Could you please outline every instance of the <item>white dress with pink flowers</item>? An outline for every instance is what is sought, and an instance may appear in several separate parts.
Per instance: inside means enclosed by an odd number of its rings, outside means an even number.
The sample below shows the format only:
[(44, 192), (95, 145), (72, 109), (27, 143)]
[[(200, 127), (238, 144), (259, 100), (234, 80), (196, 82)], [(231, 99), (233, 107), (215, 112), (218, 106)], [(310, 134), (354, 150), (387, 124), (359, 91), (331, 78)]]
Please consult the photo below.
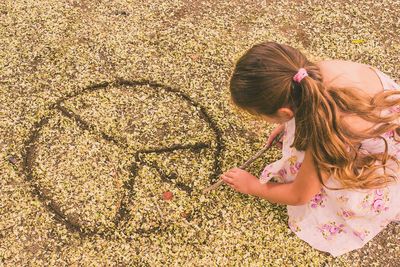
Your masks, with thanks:
[[(352, 190), (348, 189), (336, 190), (331, 190), (324, 188), (307, 203), (299, 206), (287, 205), (289, 227), (296, 235), (316, 249), (327, 252), (334, 256), (338, 256), (363, 246), (375, 236), (392, 221), (400, 221), (400, 171), (392, 171), (398, 178), (398, 182), (381, 189), (362, 189)], [(289, 146), (294, 142), (295, 124), (294, 118), (287, 122), (283, 138), (282, 157), (281, 159), (266, 166), (260, 175), (260, 183), (267, 183), (273, 176), (280, 182), (289, 182), (294, 180), (304, 158), (304, 151), (299, 151)], [(363, 141), (360, 149), (362, 153), (374, 153), (383, 152), (385, 148), (384, 141), (378, 138), (371, 138)], [(400, 159), (400, 142), (396, 142), (393, 138), (393, 130), (381, 135), (387, 140), (389, 153)], [(400, 90), (400, 86), (382, 72), (377, 69), (371, 67), (379, 76), (385, 90)], [(330, 187), (340, 187), (339, 182), (331, 176), (326, 183)], [(382, 114), (389, 112), (400, 112), (399, 107), (386, 110)], [(396, 164), (392, 161), (392, 170), (396, 170)]]

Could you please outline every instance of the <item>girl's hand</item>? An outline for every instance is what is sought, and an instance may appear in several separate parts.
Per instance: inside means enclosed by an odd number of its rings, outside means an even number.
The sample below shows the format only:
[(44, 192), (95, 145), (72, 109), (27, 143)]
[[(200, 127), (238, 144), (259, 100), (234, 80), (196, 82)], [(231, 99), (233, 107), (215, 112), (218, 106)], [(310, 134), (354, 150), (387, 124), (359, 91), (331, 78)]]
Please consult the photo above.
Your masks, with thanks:
[(258, 178), (250, 173), (242, 169), (238, 168), (232, 168), (220, 176), (222, 180), (226, 183), (231, 187), (237, 191), (246, 194), (255, 195), (258, 190), (260, 189), (261, 185)]
[[(278, 134), (285, 130), (285, 124), (280, 124), (282, 125), (279, 125), (272, 131), (264, 145), (264, 146), (267, 145), (271, 144), (275, 138), (276, 138)], [(274, 146), (279, 147), (277, 148), (282, 149), (282, 136), (279, 141), (278, 139)]]

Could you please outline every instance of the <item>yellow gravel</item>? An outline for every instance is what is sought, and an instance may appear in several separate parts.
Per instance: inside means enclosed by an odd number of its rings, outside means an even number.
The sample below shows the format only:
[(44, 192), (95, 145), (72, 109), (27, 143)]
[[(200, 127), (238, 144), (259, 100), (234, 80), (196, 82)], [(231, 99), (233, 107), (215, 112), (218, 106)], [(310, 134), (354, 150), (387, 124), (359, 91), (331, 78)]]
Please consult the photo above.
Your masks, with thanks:
[[(9, 266), (294, 266), (393, 266), (400, 261), (400, 225), (392, 224), (363, 248), (337, 258), (315, 250), (292, 233), (288, 226), (285, 206), (235, 192), (224, 185), (206, 196), (200, 192), (217, 179), (222, 171), (242, 164), (260, 149), (273, 126), (238, 112), (229, 101), (228, 81), (235, 60), (253, 44), (268, 40), (289, 44), (301, 50), (312, 60), (335, 59), (351, 60), (375, 66), (399, 82), (400, 26), (400, 1), (394, 1), (235, 1), (136, 1), (132, 0), (100, 1), (74, 0), (60, 1), (6, 0), (0, 2), (0, 199), (0, 265)], [(252, 164), (250, 171), (258, 177), (265, 165), (280, 158), (280, 151), (274, 148)], [(172, 199), (163, 199), (163, 192), (172, 192)]]

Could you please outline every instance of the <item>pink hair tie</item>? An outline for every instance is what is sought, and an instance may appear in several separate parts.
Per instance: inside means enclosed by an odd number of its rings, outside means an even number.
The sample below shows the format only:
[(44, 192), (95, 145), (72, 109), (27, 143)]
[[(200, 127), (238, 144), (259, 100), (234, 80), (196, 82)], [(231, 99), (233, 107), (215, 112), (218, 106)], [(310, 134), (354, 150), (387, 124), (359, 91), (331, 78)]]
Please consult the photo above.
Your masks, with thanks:
[(308, 74), (306, 70), (307, 69), (301, 68), (300, 68), (297, 73), (297, 74), (294, 75), (293, 80), (299, 83), (305, 76), (308, 76)]

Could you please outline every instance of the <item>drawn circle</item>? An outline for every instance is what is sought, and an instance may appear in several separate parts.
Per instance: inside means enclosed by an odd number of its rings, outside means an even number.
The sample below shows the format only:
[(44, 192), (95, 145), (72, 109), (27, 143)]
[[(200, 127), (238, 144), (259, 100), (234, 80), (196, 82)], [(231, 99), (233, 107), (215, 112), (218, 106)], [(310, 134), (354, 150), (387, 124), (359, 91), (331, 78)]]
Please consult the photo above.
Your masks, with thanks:
[[(202, 204), (196, 199), (203, 188), (214, 182), (221, 172), (219, 159), (223, 148), (221, 133), (216, 124), (203, 107), (186, 94), (168, 86), (146, 80), (138, 81), (118, 80), (110, 83), (106, 82), (89, 86), (80, 92), (71, 94), (62, 98), (50, 106), (50, 115), (44, 116), (34, 125), (30, 135), (25, 144), (26, 149), (23, 155), (26, 178), (32, 185), (33, 193), (39, 197), (49, 211), (54, 214), (56, 219), (66, 225), (68, 229), (79, 232), (83, 237), (98, 234), (106, 238), (110, 237), (117, 230), (127, 233), (135, 232), (144, 235), (162, 231), (169, 225), (155, 215), (154, 211), (139, 223), (133, 220), (135, 204), (139, 200), (134, 194), (145, 190), (135, 191), (139, 185), (143, 189), (147, 183), (138, 174), (146, 169), (148, 174), (153, 174), (158, 183), (171, 188), (183, 199), (192, 205), (191, 214), (186, 214), (185, 219), (189, 221), (196, 218), (198, 209)], [(166, 127), (158, 127), (156, 133), (165, 139), (156, 142), (167, 142), (159, 147), (151, 146), (150, 133), (143, 133), (138, 125), (132, 124), (113, 132), (109, 126), (113, 124), (116, 130), (119, 121), (105, 115), (93, 117), (95, 109), (102, 110), (100, 97), (110, 100), (106, 106), (111, 108), (112, 98), (122, 102), (117, 111), (133, 108), (143, 112), (133, 112), (136, 118), (142, 116), (142, 120), (157, 117), (153, 113), (152, 107), (143, 108), (148, 101), (159, 101), (153, 99), (164, 99), (167, 94), (167, 99), (175, 99), (187, 111), (183, 112), (172, 105), (168, 108), (177, 114), (184, 114), (183, 119), (172, 124), (184, 127), (183, 143), (167, 144), (169, 136)], [(184, 166), (187, 161), (186, 156), (181, 159), (183, 163), (177, 170), (162, 167), (163, 162), (177, 160), (180, 152), (192, 156), (200, 162), (202, 157), (211, 156), (212, 160), (208, 167), (209, 171), (208, 179), (199, 180), (180, 181), (184, 175), (179, 175), (182, 166), (193, 172), (197, 169), (192, 166)], [(98, 156), (105, 170), (111, 170), (112, 175), (106, 172), (118, 186), (113, 187), (110, 179), (98, 179), (106, 183), (101, 185), (105, 196), (112, 196), (92, 205), (99, 209), (98, 215), (86, 214), (85, 205), (93, 199), (90, 195), (95, 193), (98, 188), (97, 177), (90, 175), (90, 168), (86, 167), (92, 158)], [(56, 172), (62, 168), (64, 163), (59, 159), (66, 155), (71, 155), (78, 146), (85, 148), (90, 146), (84, 156), (72, 162), (76, 168), (67, 165), (68, 174), (49, 176), (50, 169)], [(195, 142), (185, 142), (189, 139), (204, 138), (189, 135), (196, 132), (200, 129), (190, 129), (190, 123), (181, 123), (187, 121), (194, 121), (200, 125), (207, 125), (207, 129), (210, 133), (208, 140), (199, 140)], [(71, 193), (84, 189), (74, 183), (71, 179), (84, 180), (87, 194), (86, 202), (73, 203)], [(137, 149), (135, 139), (138, 133), (148, 146), (144, 149)], [(88, 176), (81, 177), (72, 171), (85, 169)], [(118, 165), (126, 158), (125, 153), (132, 157), (122, 168)], [(124, 179), (115, 178), (119, 171), (126, 174)], [(58, 140), (47, 138), (52, 135), (64, 136)], [(55, 152), (51, 155), (47, 154), (45, 147)], [(173, 135), (171, 140), (178, 139), (178, 132)], [(132, 97), (136, 97), (135, 103), (128, 102)], [(75, 187), (68, 191), (65, 184)], [(85, 102), (84, 98), (95, 100), (91, 102)], [(153, 209), (158, 209), (158, 204), (154, 203)], [(111, 168), (114, 162), (119, 168)], [(152, 196), (157, 197), (156, 193), (151, 193)], [(144, 226), (143, 220), (149, 222)], [(134, 118), (129, 122), (135, 122)]]

